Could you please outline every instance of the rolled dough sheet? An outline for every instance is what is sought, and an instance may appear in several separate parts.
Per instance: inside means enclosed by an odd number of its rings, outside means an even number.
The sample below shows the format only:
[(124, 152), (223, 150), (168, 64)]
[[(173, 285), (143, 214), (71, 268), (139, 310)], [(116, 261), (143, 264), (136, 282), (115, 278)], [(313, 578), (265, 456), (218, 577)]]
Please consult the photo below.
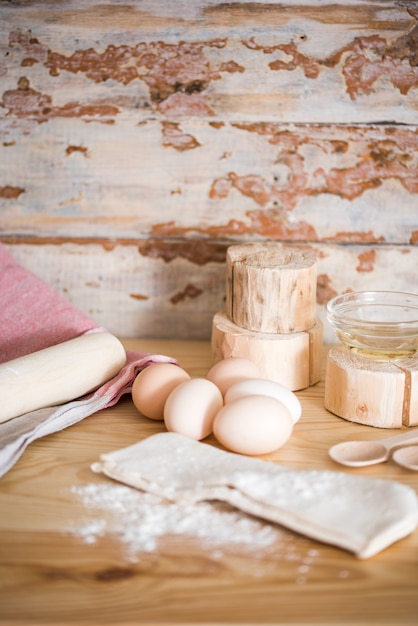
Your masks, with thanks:
[(348, 550), (363, 559), (371, 557), (415, 530), (418, 523), (418, 497), (413, 489), (398, 482), (350, 475), (342, 472), (290, 470), (271, 462), (223, 451), (208, 444), (195, 441), (174, 433), (161, 433), (128, 447), (102, 455), (100, 461), (92, 465), (93, 471), (104, 474), (127, 485), (152, 493), (173, 502), (196, 503), (203, 501), (218, 500), (226, 502), (245, 512), (284, 526), (308, 537)]

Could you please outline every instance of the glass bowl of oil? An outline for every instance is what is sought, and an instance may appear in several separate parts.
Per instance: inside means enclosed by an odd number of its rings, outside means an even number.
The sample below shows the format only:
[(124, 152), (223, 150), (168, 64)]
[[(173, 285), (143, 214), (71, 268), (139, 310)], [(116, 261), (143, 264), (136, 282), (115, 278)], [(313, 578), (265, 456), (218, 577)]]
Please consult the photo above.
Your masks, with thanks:
[(343, 294), (332, 298), (327, 304), (326, 311), (328, 320), (341, 343), (367, 356), (386, 359), (408, 357), (418, 352), (418, 294), (389, 291), (364, 291)]

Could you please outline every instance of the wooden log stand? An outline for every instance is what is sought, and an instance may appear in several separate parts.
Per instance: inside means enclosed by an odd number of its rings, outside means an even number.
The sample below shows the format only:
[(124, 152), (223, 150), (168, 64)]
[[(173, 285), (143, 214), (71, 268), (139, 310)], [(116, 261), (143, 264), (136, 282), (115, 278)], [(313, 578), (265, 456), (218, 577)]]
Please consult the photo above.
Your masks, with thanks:
[(344, 345), (338, 345), (331, 348), (328, 354), (325, 383), (325, 408), (340, 417), (353, 422), (383, 428), (395, 428), (418, 426), (418, 355), (397, 359), (380, 360), (363, 355)]
[(231, 357), (245, 357), (256, 363), (264, 377), (280, 383), (295, 391), (317, 383), (320, 377), (323, 330), (322, 323), (316, 319), (316, 284), (317, 280), (316, 257), (312, 252), (299, 248), (287, 247), (274, 242), (230, 246), (227, 252), (226, 309), (215, 314), (212, 324), (212, 353), (214, 362)]
[(243, 328), (254, 331), (268, 333), (287, 333), (305, 331), (313, 327), (316, 321), (316, 302), (317, 268), (316, 257), (312, 252), (297, 248), (286, 247), (276, 243), (268, 242), (230, 246), (227, 251), (226, 262), (227, 282), (226, 309), (229, 319)]
[(212, 330), (212, 353), (214, 362), (226, 358), (239, 356), (250, 360), (257, 365), (261, 373), (262, 377), (276, 381), (294, 391), (316, 384), (320, 379), (323, 327), (320, 319), (316, 322), (315, 326), (307, 331), (283, 334), (262, 333), (246, 330), (235, 324), (227, 316), (223, 310), (214, 315)]

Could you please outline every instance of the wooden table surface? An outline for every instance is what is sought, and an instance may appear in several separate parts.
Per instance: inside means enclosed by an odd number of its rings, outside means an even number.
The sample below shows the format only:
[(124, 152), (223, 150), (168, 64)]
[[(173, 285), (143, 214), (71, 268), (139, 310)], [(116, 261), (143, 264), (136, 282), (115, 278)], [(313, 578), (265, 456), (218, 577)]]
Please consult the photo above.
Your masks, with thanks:
[[(129, 445), (164, 429), (163, 425), (140, 416), (127, 395), (116, 407), (102, 411), (65, 430), (32, 443), (17, 464), (0, 480), (0, 624), (41, 624), (208, 624), (212, 623), (269, 624), (397, 624), (418, 624), (418, 531), (364, 562), (339, 549), (310, 540), (276, 527), (277, 536), (272, 546), (257, 548), (258, 538), (264, 525), (255, 519), (254, 546), (250, 539), (214, 547), (192, 536), (182, 535), (162, 537), (152, 549), (127, 552), (127, 537), (120, 534), (121, 519), (106, 522), (101, 531), (85, 534), (86, 520), (95, 521), (108, 517), (106, 511), (94, 509), (79, 495), (94, 485), (110, 486), (109, 480), (92, 472), (90, 466), (102, 453)], [(335, 465), (327, 456), (329, 446), (346, 438), (359, 437), (373, 439), (394, 433), (349, 423), (330, 414), (323, 407), (324, 386), (322, 382), (298, 393), (303, 406), (303, 415), (286, 447), (266, 458), (296, 469), (329, 469), (397, 480), (418, 489), (418, 474), (401, 469), (391, 462), (365, 469), (348, 470)], [(210, 344), (205, 342), (131, 341), (124, 342), (126, 347), (176, 356), (192, 376), (204, 376), (211, 365)], [(112, 522), (120, 532), (112, 532)]]

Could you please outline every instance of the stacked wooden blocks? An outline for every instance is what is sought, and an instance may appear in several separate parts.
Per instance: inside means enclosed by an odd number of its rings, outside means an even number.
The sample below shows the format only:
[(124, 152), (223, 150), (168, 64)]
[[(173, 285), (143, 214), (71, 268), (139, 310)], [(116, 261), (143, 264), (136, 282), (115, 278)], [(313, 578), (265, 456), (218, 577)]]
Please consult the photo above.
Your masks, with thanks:
[(231, 357), (244, 357), (254, 362), (264, 377), (282, 384), (294, 391), (317, 383), (320, 377), (323, 330), (322, 323), (316, 316), (317, 265), (315, 255), (310, 251), (299, 248), (287, 247), (278, 243), (266, 242), (230, 246), (227, 251), (226, 266), (227, 275), (226, 286), (226, 310), (215, 314), (212, 325), (212, 354), (214, 362)]

